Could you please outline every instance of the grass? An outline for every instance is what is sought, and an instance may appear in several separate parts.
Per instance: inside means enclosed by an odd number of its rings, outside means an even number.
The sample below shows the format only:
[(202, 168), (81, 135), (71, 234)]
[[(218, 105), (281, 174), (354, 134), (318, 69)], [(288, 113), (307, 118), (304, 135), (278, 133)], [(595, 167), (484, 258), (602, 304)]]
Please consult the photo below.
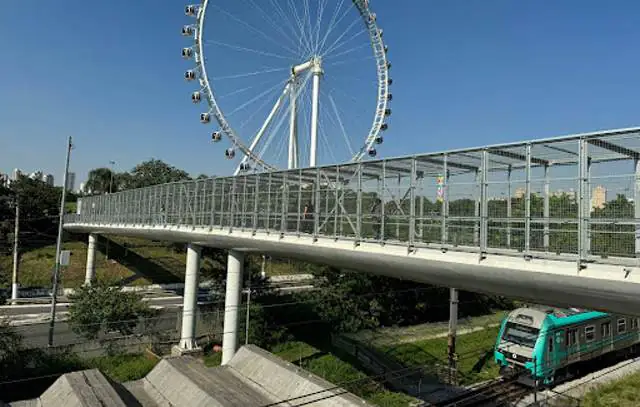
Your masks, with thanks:
[[(114, 236), (110, 236), (111, 243), (107, 244), (105, 239), (99, 239), (95, 262), (97, 276), (99, 280), (114, 284), (124, 282), (128, 285), (145, 285), (153, 283), (174, 283), (183, 281), (186, 264), (186, 255), (169, 247), (164, 243), (144, 239)], [(55, 243), (26, 252), (21, 256), (19, 280), (22, 287), (50, 287), (51, 277), (55, 261)], [(71, 265), (63, 269), (62, 278), (63, 288), (76, 288), (84, 282), (86, 266), (87, 243), (79, 241), (68, 241), (63, 244), (63, 250), (72, 250)], [(267, 263), (267, 275), (278, 275), (295, 274), (299, 272), (295, 264), (287, 261), (275, 260)], [(11, 282), (12, 259), (11, 255), (0, 256), (0, 281)], [(225, 269), (225, 265), (208, 258), (204, 258), (202, 266), (206, 274)], [(251, 261), (260, 262), (259, 256), (253, 256)]]
[(125, 354), (127, 355), (106, 356), (89, 359), (83, 362), (87, 369), (96, 368), (109, 377), (118, 382), (124, 382), (137, 380), (144, 377), (154, 368), (158, 361), (155, 357), (139, 354)]
[[(440, 336), (446, 336), (448, 329), (448, 321), (444, 321), (437, 323), (428, 323), (403, 327), (394, 327), (382, 328), (374, 330), (364, 330), (347, 336), (353, 339), (372, 346), (377, 347), (390, 346), (405, 343), (411, 343), (431, 339)], [(458, 320), (458, 336), (466, 332), (482, 329), (499, 325), (499, 324), (509, 311), (499, 311), (492, 314), (462, 319)]]
[[(55, 244), (28, 251), (21, 256), (19, 280), (22, 287), (49, 287), (51, 283), (51, 277), (55, 262)], [(63, 250), (71, 250), (72, 254), (69, 267), (62, 268), (61, 280), (63, 287), (68, 288), (79, 287), (84, 281), (86, 269), (87, 245), (81, 242), (74, 241), (64, 243)], [(107, 261), (102, 253), (96, 252), (96, 275), (101, 281), (116, 282), (133, 277), (135, 273), (116, 262)], [(0, 273), (11, 273), (12, 261), (12, 256), (1, 256), (0, 261)], [(148, 280), (138, 279), (135, 284), (149, 284)]]
[[(466, 385), (497, 377), (499, 368), (493, 361), (493, 349), (499, 329), (497, 326), (483, 330), (457, 336), (456, 348), (458, 356), (458, 368), (460, 384)], [(447, 346), (447, 338), (437, 338), (396, 345), (385, 345), (377, 348), (406, 366), (419, 366), (427, 368), (446, 364)]]
[(584, 397), (581, 403), (581, 407), (631, 407), (640, 406), (640, 391), (638, 391), (640, 384), (640, 371), (624, 377), (616, 381), (598, 386), (588, 392)]

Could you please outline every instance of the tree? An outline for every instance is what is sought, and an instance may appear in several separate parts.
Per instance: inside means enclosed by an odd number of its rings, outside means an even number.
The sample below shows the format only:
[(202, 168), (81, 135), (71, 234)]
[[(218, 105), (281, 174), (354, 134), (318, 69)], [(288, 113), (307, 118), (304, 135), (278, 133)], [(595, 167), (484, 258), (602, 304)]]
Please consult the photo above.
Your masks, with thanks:
[(139, 294), (131, 292), (122, 292), (119, 287), (112, 287), (102, 284), (96, 284), (91, 286), (84, 286), (77, 290), (71, 297), (72, 303), (69, 309), (69, 318), (73, 331), (89, 340), (97, 339), (101, 334), (116, 331), (123, 335), (131, 335), (143, 320), (152, 317), (155, 313), (142, 298)]
[(93, 194), (103, 194), (109, 192), (117, 192), (118, 186), (115, 179), (116, 175), (110, 168), (96, 168), (89, 172), (87, 181), (84, 187)]
[(132, 187), (138, 188), (179, 181), (189, 180), (190, 178), (188, 173), (175, 167), (156, 159), (152, 159), (139, 164), (131, 171), (132, 181)]
[(0, 319), (0, 379), (8, 379), (15, 373), (14, 369), (22, 364), (21, 361), (20, 352), (22, 349), (22, 337), (14, 330), (9, 325), (5, 320)]

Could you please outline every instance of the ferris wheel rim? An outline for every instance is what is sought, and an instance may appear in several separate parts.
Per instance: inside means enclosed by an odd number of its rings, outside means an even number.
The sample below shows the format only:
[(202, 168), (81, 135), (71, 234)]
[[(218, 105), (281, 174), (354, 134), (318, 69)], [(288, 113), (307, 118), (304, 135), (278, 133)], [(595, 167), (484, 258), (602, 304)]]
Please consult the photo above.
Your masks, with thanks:
[[(354, 5), (359, 13), (366, 27), (376, 64), (377, 76), (377, 98), (374, 118), (371, 127), (360, 148), (351, 158), (349, 162), (360, 162), (368, 152), (372, 150), (377, 143), (378, 137), (384, 124), (389, 100), (389, 65), (384, 42), (382, 38), (382, 30), (378, 27), (376, 18), (369, 6), (369, 0), (353, 0)], [(206, 18), (206, 13), (210, 0), (202, 0), (197, 12), (194, 37), (195, 43), (195, 52), (196, 70), (201, 87), (205, 94), (209, 109), (209, 114), (213, 114), (220, 127), (220, 132), (229, 138), (233, 145), (241, 151), (246, 158), (258, 166), (271, 171), (281, 169), (270, 164), (253, 152), (236, 132), (227, 120), (217, 101), (207, 73), (205, 58), (203, 35)]]

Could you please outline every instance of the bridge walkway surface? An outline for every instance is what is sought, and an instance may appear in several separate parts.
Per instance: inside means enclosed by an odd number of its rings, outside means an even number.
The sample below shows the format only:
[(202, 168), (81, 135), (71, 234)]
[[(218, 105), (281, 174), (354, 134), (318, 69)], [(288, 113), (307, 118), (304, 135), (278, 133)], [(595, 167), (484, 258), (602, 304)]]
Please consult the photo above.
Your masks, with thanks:
[(630, 128), (532, 141), (329, 166), (186, 181), (82, 198), (77, 213), (65, 217), (65, 228), (78, 232), (125, 235), (246, 251), (255, 251), (422, 282), (564, 306), (580, 306), (640, 315), (640, 196), (640, 128)]

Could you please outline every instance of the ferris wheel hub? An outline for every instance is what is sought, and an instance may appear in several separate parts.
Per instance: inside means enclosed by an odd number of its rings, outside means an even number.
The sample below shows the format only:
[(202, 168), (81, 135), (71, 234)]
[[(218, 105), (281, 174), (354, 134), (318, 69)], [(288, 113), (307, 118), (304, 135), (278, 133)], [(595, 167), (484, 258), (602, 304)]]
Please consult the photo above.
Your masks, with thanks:
[(319, 56), (314, 56), (307, 61), (301, 64), (292, 67), (292, 76), (296, 76), (310, 69), (313, 73), (323, 73), (322, 66), (322, 58)]

